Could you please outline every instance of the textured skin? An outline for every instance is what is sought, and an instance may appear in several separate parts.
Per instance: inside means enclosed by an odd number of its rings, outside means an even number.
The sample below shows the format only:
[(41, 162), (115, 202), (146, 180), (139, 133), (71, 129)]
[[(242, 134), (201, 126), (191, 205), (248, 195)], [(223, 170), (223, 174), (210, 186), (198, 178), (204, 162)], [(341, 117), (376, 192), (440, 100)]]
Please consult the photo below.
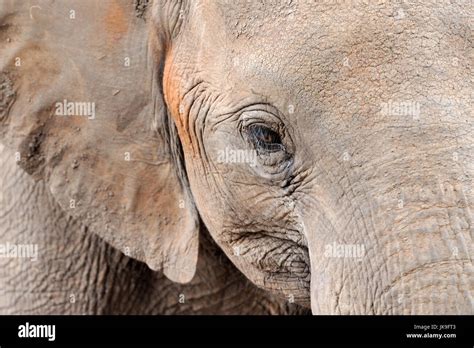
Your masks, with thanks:
[(305, 314), (309, 311), (270, 295), (251, 284), (227, 259), (203, 231), (201, 242), (201, 252), (196, 276), (190, 284), (182, 285), (170, 281), (160, 272), (154, 272), (145, 265), (122, 254), (89, 231), (78, 222), (67, 216), (54, 200), (42, 182), (36, 183), (23, 172), (14, 161), (14, 154), (0, 145), (0, 188), (0, 244), (38, 244), (38, 259), (34, 261), (22, 258), (0, 258), (0, 314)]
[[(23, 3), (8, 1), (0, 33), (13, 41), (0, 41), (0, 83), (3, 99), (0, 104), (0, 134), (2, 141), (22, 154), (21, 166), (36, 179), (42, 179), (60, 206), (66, 210), (72, 196), (81, 204), (67, 212), (120, 251), (128, 252), (176, 282), (188, 281), (210, 283), (216, 267), (203, 246), (197, 258), (197, 242), (225, 255), (252, 283), (281, 298), (293, 298), (316, 314), (474, 314), (473, 216), (474, 202), (472, 179), (474, 172), (472, 96), (473, 41), (471, 23), (472, 1), (457, 1), (449, 6), (437, 1), (402, 2), (378, 1), (152, 1), (144, 13), (144, 3), (123, 0), (42, 2), (41, 8), (20, 8)], [(81, 117), (61, 118), (52, 114), (52, 102), (66, 97), (97, 102), (100, 117), (90, 122)], [(219, 160), (224, 150), (258, 153), (254, 163)], [(363, 247), (363, 256), (337, 255), (326, 250), (333, 245)], [(74, 24), (61, 15), (74, 5), (80, 13), (95, 5), (94, 16), (79, 16)], [(275, 135), (255, 140), (250, 125), (270, 131)], [(27, 56), (20, 70), (13, 65), (15, 54)], [(133, 69), (123, 69), (121, 58), (131, 54)], [(134, 160), (127, 163), (121, 154), (131, 150)], [(408, 104), (411, 109), (399, 111), (398, 104)], [(272, 152), (261, 145), (272, 141)]]
[[(301, 303), (311, 306), (314, 314), (474, 314), (473, 216), (474, 202), (472, 179), (474, 175), (472, 80), (473, 47), (472, 32), (473, 1), (454, 2), (448, 6), (440, 2), (339, 1), (241, 2), (217, 1), (200, 3), (190, 2), (189, 11), (165, 70), (165, 95), (182, 139), (191, 189), (199, 211), (211, 234), (231, 259), (247, 277), (260, 286), (287, 296), (291, 294)], [(281, 152), (260, 155), (257, 165), (222, 163), (218, 153), (224, 149), (249, 151), (259, 147), (246, 140), (247, 132), (241, 128), (250, 121), (276, 129), (289, 156)], [(362, 246), (366, 252), (361, 259), (324, 254), (332, 244)], [(414, 110), (397, 111), (392, 106), (407, 102)], [(209, 191), (217, 198), (208, 200)], [(178, 104), (186, 111), (179, 114)]]

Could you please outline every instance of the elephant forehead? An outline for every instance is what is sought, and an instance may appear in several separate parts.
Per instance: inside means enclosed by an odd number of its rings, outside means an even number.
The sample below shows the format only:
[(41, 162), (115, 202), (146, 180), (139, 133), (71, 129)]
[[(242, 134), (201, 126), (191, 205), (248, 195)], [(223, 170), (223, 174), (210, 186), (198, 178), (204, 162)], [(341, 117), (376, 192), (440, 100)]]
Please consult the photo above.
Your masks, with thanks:
[[(221, 76), (225, 73), (227, 80), (215, 79), (217, 84), (233, 85), (234, 89), (247, 89), (269, 97), (293, 94), (288, 99), (295, 99), (294, 95), (304, 96), (316, 102), (329, 98), (333, 99), (337, 90), (340, 101), (354, 100), (353, 93), (364, 95), (370, 91), (380, 93), (380, 97), (370, 97), (375, 103), (402, 90), (418, 95), (417, 87), (443, 89), (442, 80), (461, 80), (472, 60), (469, 56), (470, 39), (469, 14), (473, 5), (469, 2), (460, 2), (458, 6), (449, 8), (440, 3), (432, 2), (410, 3), (372, 2), (362, 1), (324, 1), (320, 2), (298, 1), (287, 2), (279, 1), (276, 7), (255, 2), (235, 2), (221, 1), (200, 20), (200, 28), (205, 27), (195, 41), (199, 45), (197, 57), (209, 57), (203, 60), (199, 71)], [(420, 83), (409, 83), (414, 78), (419, 78)]]
[[(222, 25), (228, 33), (232, 33), (237, 38), (243, 37), (252, 38), (261, 36), (268, 37), (268, 31), (277, 28), (280, 35), (276, 37), (281, 40), (285, 38), (289, 32), (285, 30), (292, 24), (302, 29), (300, 33), (314, 30), (319, 31), (329, 27), (343, 30), (373, 23), (378, 23), (383, 26), (388, 24), (390, 30), (390, 22), (393, 18), (398, 21), (407, 20), (412, 23), (418, 22), (418, 24), (437, 18), (444, 22), (468, 23), (473, 4), (470, 0), (458, 1), (455, 6), (445, 6), (443, 2), (431, 1), (406, 1), (402, 2), (383, 0), (325, 0), (321, 1), (307, 0), (280, 0), (258, 1), (239, 0), (235, 1), (223, 0), (219, 0), (197, 5), (200, 9), (205, 7), (205, 11), (223, 19)], [(290, 35), (293, 39), (295, 35)]]
[[(271, 1), (267, 2), (241, 1), (233, 2), (223, 0), (215, 2), (216, 9), (207, 9), (208, 17), (220, 17), (218, 23), (214, 18), (205, 20), (206, 24), (211, 22), (220, 27), (215, 30), (225, 31), (228, 41), (244, 54), (252, 53), (256, 56), (286, 71), (293, 70), (303, 75), (308, 75), (308, 69), (312, 69), (315, 65), (323, 66), (339, 60), (344, 60), (349, 55), (355, 53), (364, 56), (367, 61), (402, 54), (421, 54), (438, 45), (447, 35), (456, 35), (462, 38), (467, 36), (471, 31), (469, 27), (469, 14), (472, 9), (472, 2), (461, 2), (455, 7), (446, 7), (442, 3), (430, 2), (405, 3), (378, 1)], [(208, 34), (215, 38), (216, 32), (208, 29)], [(202, 40), (209, 38), (205, 34)]]

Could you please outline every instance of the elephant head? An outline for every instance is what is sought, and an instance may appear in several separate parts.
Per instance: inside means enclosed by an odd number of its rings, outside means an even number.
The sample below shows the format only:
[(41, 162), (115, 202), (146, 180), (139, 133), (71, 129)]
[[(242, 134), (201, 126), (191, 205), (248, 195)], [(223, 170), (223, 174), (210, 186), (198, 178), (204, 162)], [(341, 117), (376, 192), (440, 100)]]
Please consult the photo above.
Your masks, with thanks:
[(0, 22), (1, 72), (0, 131), (2, 141), (17, 150), (18, 162), (28, 173), (46, 182), (60, 205), (115, 247), (161, 271), (173, 281), (188, 282), (193, 276), (198, 255), (198, 230), (202, 223), (234, 264), (256, 285), (312, 308), (314, 314), (473, 313), (474, 268), (472, 262), (473, 153), (472, 80), (472, 36), (469, 25), (472, 3), (464, 0), (450, 7), (434, 3), (345, 2), (151, 1), (6, 1), (2, 3)]

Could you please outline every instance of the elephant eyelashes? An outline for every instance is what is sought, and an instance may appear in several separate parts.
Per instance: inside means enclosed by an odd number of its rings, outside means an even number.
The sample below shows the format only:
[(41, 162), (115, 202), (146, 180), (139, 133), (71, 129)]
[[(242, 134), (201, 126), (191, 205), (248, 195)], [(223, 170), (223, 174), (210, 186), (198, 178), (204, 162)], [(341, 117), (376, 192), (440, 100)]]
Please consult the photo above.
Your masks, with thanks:
[(248, 127), (248, 133), (249, 139), (254, 146), (257, 151), (271, 152), (275, 152), (284, 150), (284, 147), (282, 143), (281, 138), (279, 134), (273, 130), (267, 127), (262, 125), (255, 124)]

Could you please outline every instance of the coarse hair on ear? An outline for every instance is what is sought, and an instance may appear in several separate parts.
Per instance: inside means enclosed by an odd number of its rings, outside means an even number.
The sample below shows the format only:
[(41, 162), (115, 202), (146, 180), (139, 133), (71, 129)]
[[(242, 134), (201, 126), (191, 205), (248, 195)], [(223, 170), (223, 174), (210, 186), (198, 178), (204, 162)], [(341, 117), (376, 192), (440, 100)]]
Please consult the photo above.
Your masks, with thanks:
[(174, 124), (169, 118), (161, 84), (166, 50), (179, 19), (165, 17), (177, 14), (175, 6), (183, 6), (183, 2), (154, 1), (152, 15), (160, 15), (160, 25), (156, 27), (156, 20), (143, 20), (143, 6), (128, 0), (65, 0), (58, 2), (39, 0), (32, 6), (27, 1), (5, 1), (0, 6), (0, 112), (0, 141), (20, 155), (19, 165), (32, 176), (47, 183), (53, 195), (62, 208), (112, 245), (130, 256), (145, 262), (154, 270), (161, 270), (171, 280), (183, 283), (190, 281), (195, 273), (198, 250), (199, 217), (188, 187), (181, 147)]

